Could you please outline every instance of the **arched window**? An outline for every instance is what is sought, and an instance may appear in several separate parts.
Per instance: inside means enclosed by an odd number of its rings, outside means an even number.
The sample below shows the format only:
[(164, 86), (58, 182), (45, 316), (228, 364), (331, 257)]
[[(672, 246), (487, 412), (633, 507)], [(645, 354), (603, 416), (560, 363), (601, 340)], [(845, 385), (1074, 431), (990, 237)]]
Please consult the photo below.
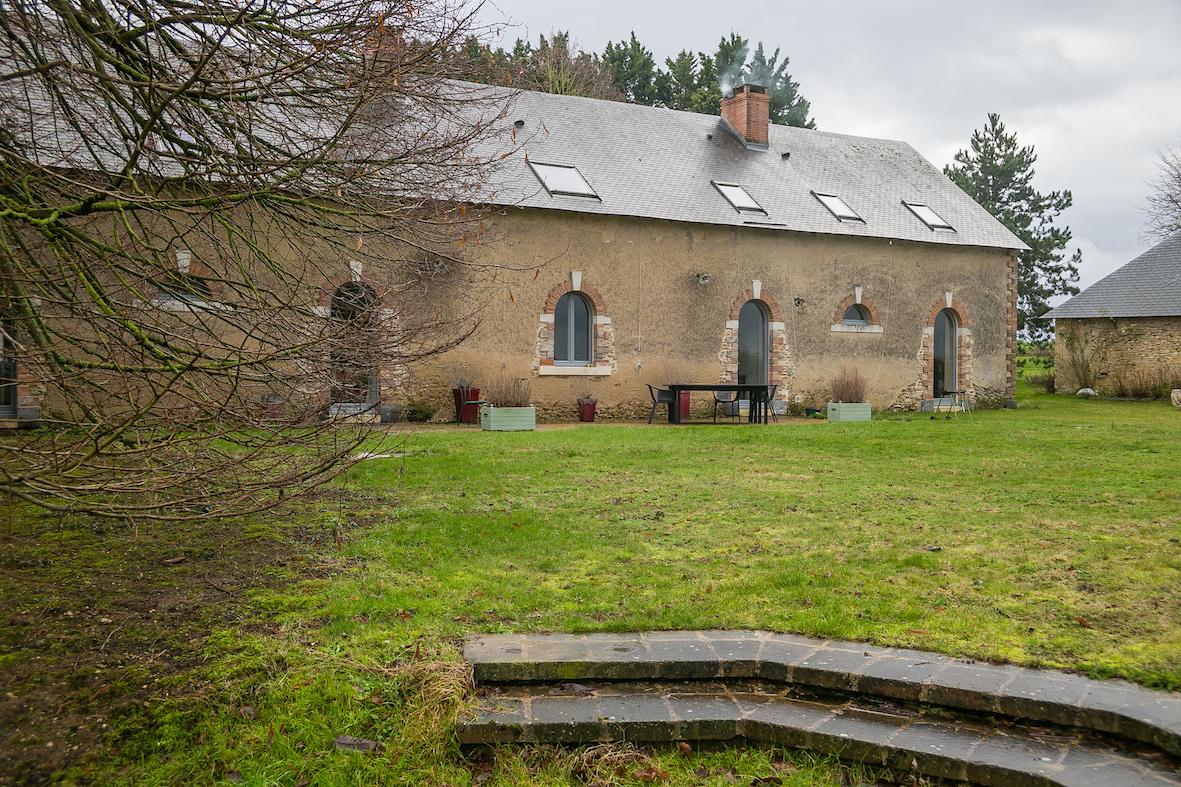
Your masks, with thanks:
[(15, 323), (5, 318), (0, 324), (0, 417), (12, 418), (17, 416), (17, 391), (16, 387), (17, 373), (17, 366), (15, 356)]
[(738, 346), (738, 384), (767, 384), (769, 373), (769, 323), (767, 311), (761, 302), (751, 299), (743, 305), (739, 315)]
[(336, 288), (331, 298), (330, 315), (333, 319), (351, 323), (369, 323), (376, 309), (378, 299), (375, 291), (368, 285), (361, 282), (349, 281)]
[(375, 402), (379, 399), (377, 359), (378, 349), (375, 344), (379, 337), (371, 330), (377, 310), (378, 298), (372, 287), (361, 282), (350, 281), (336, 288), (331, 297), (330, 318), (339, 324), (330, 354), (332, 388), (331, 395), (334, 402), (369, 403)]
[(572, 291), (563, 295), (557, 302), (554, 313), (554, 365), (585, 366), (593, 364), (593, 310), (590, 300), (579, 292)]
[(841, 323), (848, 325), (868, 325), (870, 322), (870, 316), (868, 310), (863, 306), (859, 304), (855, 304), (848, 307), (841, 318)]
[(933, 367), (934, 374), (933, 393), (935, 398), (942, 398), (946, 392), (958, 390), (957, 355), (957, 320), (955, 312), (951, 309), (943, 309), (936, 317), (934, 329)]

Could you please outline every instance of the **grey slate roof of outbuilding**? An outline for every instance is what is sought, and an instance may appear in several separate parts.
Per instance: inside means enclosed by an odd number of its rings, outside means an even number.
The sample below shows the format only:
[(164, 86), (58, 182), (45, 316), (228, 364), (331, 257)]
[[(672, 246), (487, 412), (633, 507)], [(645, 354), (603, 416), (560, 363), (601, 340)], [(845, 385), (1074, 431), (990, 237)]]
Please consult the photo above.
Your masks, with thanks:
[[(600, 198), (549, 195), (519, 153), (497, 170), (490, 185), (496, 204), (722, 225), (751, 226), (822, 234), (896, 239), (945, 245), (1024, 249), (1026, 245), (906, 143), (776, 125), (770, 126), (769, 150), (752, 150), (742, 144), (720, 117), (588, 98), (521, 92), (499, 124), (524, 121), (516, 140), (531, 162), (576, 166)], [(712, 185), (712, 181), (741, 184), (768, 214), (739, 213)], [(865, 222), (840, 222), (812, 195), (813, 191), (840, 196)], [(926, 203), (956, 231), (932, 231), (902, 203)]]
[(1046, 314), (1045, 318), (1147, 317), (1181, 316), (1181, 232), (1178, 232)]

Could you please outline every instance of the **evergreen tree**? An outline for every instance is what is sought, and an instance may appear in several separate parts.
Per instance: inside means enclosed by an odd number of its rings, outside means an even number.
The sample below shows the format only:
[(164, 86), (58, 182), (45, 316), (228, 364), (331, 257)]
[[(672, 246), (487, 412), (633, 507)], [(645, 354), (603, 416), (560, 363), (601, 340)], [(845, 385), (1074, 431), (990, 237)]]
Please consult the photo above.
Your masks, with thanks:
[(747, 76), (746, 63), (749, 51), (749, 42), (738, 34), (731, 31), (729, 39), (723, 37), (720, 41), (713, 60), (717, 71), (717, 79), (722, 93), (727, 94), (745, 81)]
[(632, 30), (629, 42), (621, 41), (617, 44), (608, 42), (602, 61), (610, 71), (614, 87), (628, 99), (636, 103), (652, 105), (658, 102), (657, 81), (657, 70), (652, 53), (641, 45)]
[(734, 32), (721, 38), (714, 54), (683, 50), (674, 58), (665, 58), (666, 69), (657, 67), (651, 50), (643, 46), (632, 30), (628, 40), (608, 43), (602, 57), (583, 52), (571, 53), (568, 32), (541, 38), (536, 49), (520, 39), (511, 53), (469, 41), (461, 52), (476, 70), (481, 81), (541, 91), (612, 99), (706, 114), (719, 114), (722, 94), (747, 81), (767, 87), (770, 98), (770, 121), (777, 124), (814, 128), (816, 123), (809, 117), (810, 103), (799, 94), (799, 85), (787, 71), (789, 59), (781, 56), (778, 47), (769, 58), (761, 41), (751, 55), (749, 40)]
[(799, 83), (792, 80), (787, 70), (789, 60), (786, 56), (778, 63), (781, 49), (777, 48), (769, 60), (766, 56), (761, 40), (751, 58), (747, 68), (749, 81), (768, 87), (770, 99), (770, 116), (773, 123), (798, 127), (815, 128), (815, 122), (807, 117), (811, 104), (798, 93)]
[(668, 77), (661, 85), (659, 100), (663, 105), (676, 110), (692, 111), (694, 94), (698, 86), (698, 65), (696, 57), (690, 51), (682, 50), (675, 59), (666, 58), (667, 71), (660, 71)]
[(1049, 309), (1048, 299), (1057, 295), (1076, 294), (1081, 249), (1066, 262), (1063, 251), (1073, 236), (1068, 227), (1054, 226), (1054, 220), (1073, 203), (1070, 190), (1041, 194), (1031, 186), (1036, 158), (1033, 147), (1019, 147), (1015, 134), (1008, 134), (998, 114), (992, 113), (984, 129), (973, 132), (969, 150), (961, 150), (954, 157), (956, 164), (943, 168), (946, 175), (1030, 247), (1020, 254), (1018, 272), (1018, 331), (1035, 342), (1051, 337), (1049, 326), (1037, 319)]
[(716, 59), (699, 51), (698, 56), (699, 69), (696, 88), (694, 92), (691, 111), (706, 114), (720, 114), (720, 102), (722, 97), (719, 85), (719, 73)]

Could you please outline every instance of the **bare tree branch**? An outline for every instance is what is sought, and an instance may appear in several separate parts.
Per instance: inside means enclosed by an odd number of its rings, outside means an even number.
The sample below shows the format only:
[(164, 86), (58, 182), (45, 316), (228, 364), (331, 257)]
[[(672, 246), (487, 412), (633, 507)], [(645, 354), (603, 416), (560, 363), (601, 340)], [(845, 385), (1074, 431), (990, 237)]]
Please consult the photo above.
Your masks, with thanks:
[(1143, 230), (1144, 238), (1150, 240), (1161, 240), (1181, 230), (1181, 150), (1166, 149), (1160, 156), (1160, 170), (1158, 176), (1148, 183), (1154, 192), (1148, 197), (1146, 206), (1143, 210), (1146, 217), (1146, 224)]
[(485, 272), (461, 250), (465, 240), (480, 237), (485, 178), (512, 143), (489, 138), (511, 95), (458, 81), (464, 59), (449, 56), (478, 30), (474, 8), (448, 0), (409, 4), (350, 0), (190, 4), (183, 0), (20, 1), (0, 6), (0, 312), (23, 382), (43, 397), (46, 428), (0, 438), (0, 490), (49, 509), (172, 519), (241, 513), (308, 491), (339, 473), (367, 431), (350, 424), (338, 402), (357, 402), (375, 411), (397, 387), (407, 364), (452, 348), (473, 330), (477, 315), (423, 318), (412, 308), (419, 290), (444, 274), (449, 282), (476, 283)]

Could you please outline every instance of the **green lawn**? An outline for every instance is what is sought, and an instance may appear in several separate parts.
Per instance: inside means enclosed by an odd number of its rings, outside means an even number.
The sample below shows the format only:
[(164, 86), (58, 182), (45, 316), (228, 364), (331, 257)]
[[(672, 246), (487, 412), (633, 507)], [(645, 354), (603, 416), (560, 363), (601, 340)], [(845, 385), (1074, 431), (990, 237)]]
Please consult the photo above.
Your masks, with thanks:
[[(473, 631), (607, 631), (706, 628), (757, 628), (928, 649), (970, 657), (1129, 678), (1151, 686), (1181, 688), (1181, 415), (1167, 404), (1077, 400), (1060, 396), (1023, 396), (1023, 409), (977, 412), (973, 420), (901, 414), (855, 424), (797, 421), (764, 427), (746, 424), (667, 426), (595, 424), (522, 434), (427, 428), (383, 449), (403, 455), (361, 463), (348, 474), (341, 492), (274, 525), (341, 533), (340, 552), (312, 551), (270, 571), (299, 581), (252, 593), (252, 601), (270, 631), (220, 630), (205, 644), (207, 687), (195, 698), (168, 702), (154, 713), (152, 727), (129, 739), (136, 784), (206, 783), (240, 775), (244, 784), (473, 784), (574, 784), (586, 763), (609, 783), (639, 784), (627, 774), (642, 766), (671, 770), (669, 784), (728, 784), (731, 767), (742, 777), (779, 775), (785, 785), (841, 785), (843, 766), (795, 753), (719, 752), (688, 763), (673, 750), (628, 763), (625, 752), (504, 751), (491, 764), (462, 760), (447, 731), (464, 693), (458, 646)], [(339, 733), (376, 739), (385, 745), (378, 755), (342, 754), (329, 749)]]
[(469, 630), (569, 631), (706, 628), (760, 628), (934, 649), (951, 654), (1128, 677), (1155, 686), (1181, 687), (1181, 486), (1180, 416), (1164, 404), (1077, 401), (1043, 396), (1025, 410), (977, 412), (973, 421), (905, 415), (861, 424), (794, 423), (777, 426), (590, 427), (529, 433), (432, 432), (413, 436), (404, 459), (368, 462), (348, 475), (351, 489), (403, 484), (403, 504), (376, 513), (374, 528), (352, 546), (367, 568), (346, 580), (357, 602), (340, 593), (328, 608), (336, 635), (364, 638), (375, 620), (415, 634), (460, 634)]

